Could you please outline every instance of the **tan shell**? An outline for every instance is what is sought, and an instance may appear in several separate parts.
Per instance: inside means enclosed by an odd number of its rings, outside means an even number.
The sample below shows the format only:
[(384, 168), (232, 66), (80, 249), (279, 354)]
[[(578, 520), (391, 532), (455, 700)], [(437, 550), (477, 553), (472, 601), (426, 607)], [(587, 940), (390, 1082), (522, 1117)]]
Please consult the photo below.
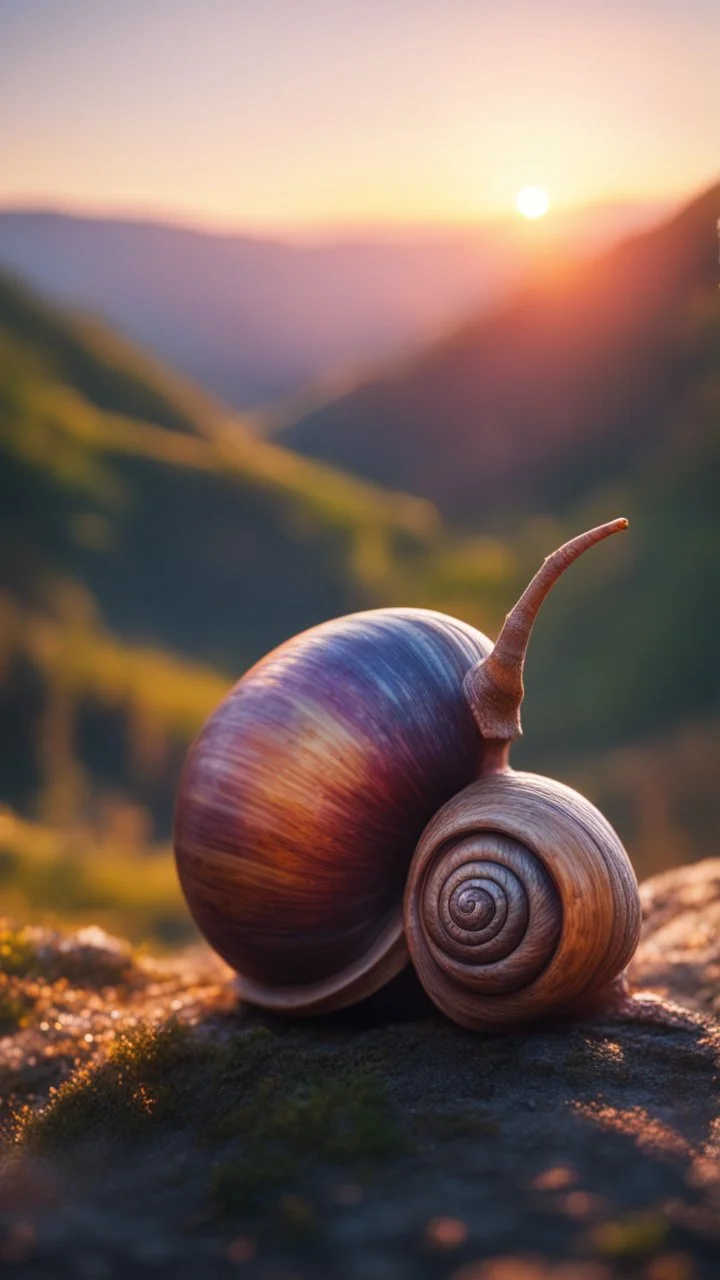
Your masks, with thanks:
[(640, 905), (635, 875), (624, 849), (611, 825), (589, 801), (565, 785), (533, 774), (509, 770), (483, 776), (449, 801), (432, 819), (420, 839), (410, 868), (405, 897), (405, 928), (410, 955), (424, 988), (439, 1008), (458, 1023), (471, 1029), (502, 1030), (581, 1007), (623, 971), (637, 946), (640, 926)]

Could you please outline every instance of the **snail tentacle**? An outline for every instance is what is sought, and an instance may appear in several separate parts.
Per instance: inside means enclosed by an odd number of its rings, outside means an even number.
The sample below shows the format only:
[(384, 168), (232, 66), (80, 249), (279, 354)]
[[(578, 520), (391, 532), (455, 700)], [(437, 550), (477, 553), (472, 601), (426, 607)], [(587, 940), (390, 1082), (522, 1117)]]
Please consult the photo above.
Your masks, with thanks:
[(612, 534), (627, 529), (629, 521), (621, 517), (582, 533), (563, 545), (547, 557), (507, 616), (492, 652), (469, 672), (464, 681), (464, 691), (483, 738), (511, 741), (522, 735), (520, 708), (524, 694), (522, 672), (530, 635), (539, 610), (548, 593), (569, 566), (587, 550)]

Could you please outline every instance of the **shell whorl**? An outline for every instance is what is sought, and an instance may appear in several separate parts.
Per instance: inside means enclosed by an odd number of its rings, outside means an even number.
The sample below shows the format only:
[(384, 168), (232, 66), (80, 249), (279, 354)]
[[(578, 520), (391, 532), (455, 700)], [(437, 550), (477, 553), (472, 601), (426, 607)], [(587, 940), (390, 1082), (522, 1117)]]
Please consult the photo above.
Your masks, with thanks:
[(411, 956), (426, 991), (442, 1010), (467, 1028), (495, 1030), (526, 1023), (581, 1004), (623, 970), (638, 943), (640, 909), (634, 873), (618, 837), (599, 811), (576, 792), (550, 779), (509, 771), (482, 777), (446, 804), (429, 824), (419, 842), (408, 879), (405, 900), (406, 935)]
[(467, 967), (471, 966), (473, 990), (489, 995), (521, 989), (540, 972), (559, 941), (562, 912), (557, 890), (539, 859), (525, 845), (491, 830), (466, 835), (442, 847), (422, 883), (422, 915), (428, 947), (438, 968), (448, 977), (463, 982)]

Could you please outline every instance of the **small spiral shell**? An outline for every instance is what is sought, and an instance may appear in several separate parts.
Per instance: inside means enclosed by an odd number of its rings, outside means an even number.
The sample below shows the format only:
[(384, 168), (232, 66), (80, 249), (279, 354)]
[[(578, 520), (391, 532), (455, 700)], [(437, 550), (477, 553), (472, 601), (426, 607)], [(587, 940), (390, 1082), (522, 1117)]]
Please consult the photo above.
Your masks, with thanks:
[(494, 1030), (524, 1023), (581, 1005), (624, 969), (638, 943), (640, 908), (635, 875), (618, 837), (597, 809), (577, 793), (554, 780), (508, 771), (482, 777), (447, 803), (435, 816), (420, 839), (409, 874), (405, 898), (406, 934), (411, 957), (426, 991), (444, 1012), (468, 1028)]

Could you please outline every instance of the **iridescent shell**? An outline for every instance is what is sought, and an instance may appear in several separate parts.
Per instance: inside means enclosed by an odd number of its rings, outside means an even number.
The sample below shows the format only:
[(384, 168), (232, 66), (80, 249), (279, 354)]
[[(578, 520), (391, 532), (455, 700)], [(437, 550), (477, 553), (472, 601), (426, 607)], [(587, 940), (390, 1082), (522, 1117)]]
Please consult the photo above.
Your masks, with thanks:
[(189, 753), (180, 790), (175, 822), (175, 848), (181, 882), (196, 923), (214, 948), (238, 972), (241, 991), (256, 1004), (299, 1012), (341, 1007), (378, 988), (406, 962), (402, 927), (402, 897), (407, 873), (419, 836), (436, 811), (476, 776), (482, 741), (463, 691), (463, 677), (493, 648), (489, 639), (471, 627), (441, 613), (409, 608), (377, 610), (345, 616), (302, 633), (270, 653), (239, 681), (205, 726)]

